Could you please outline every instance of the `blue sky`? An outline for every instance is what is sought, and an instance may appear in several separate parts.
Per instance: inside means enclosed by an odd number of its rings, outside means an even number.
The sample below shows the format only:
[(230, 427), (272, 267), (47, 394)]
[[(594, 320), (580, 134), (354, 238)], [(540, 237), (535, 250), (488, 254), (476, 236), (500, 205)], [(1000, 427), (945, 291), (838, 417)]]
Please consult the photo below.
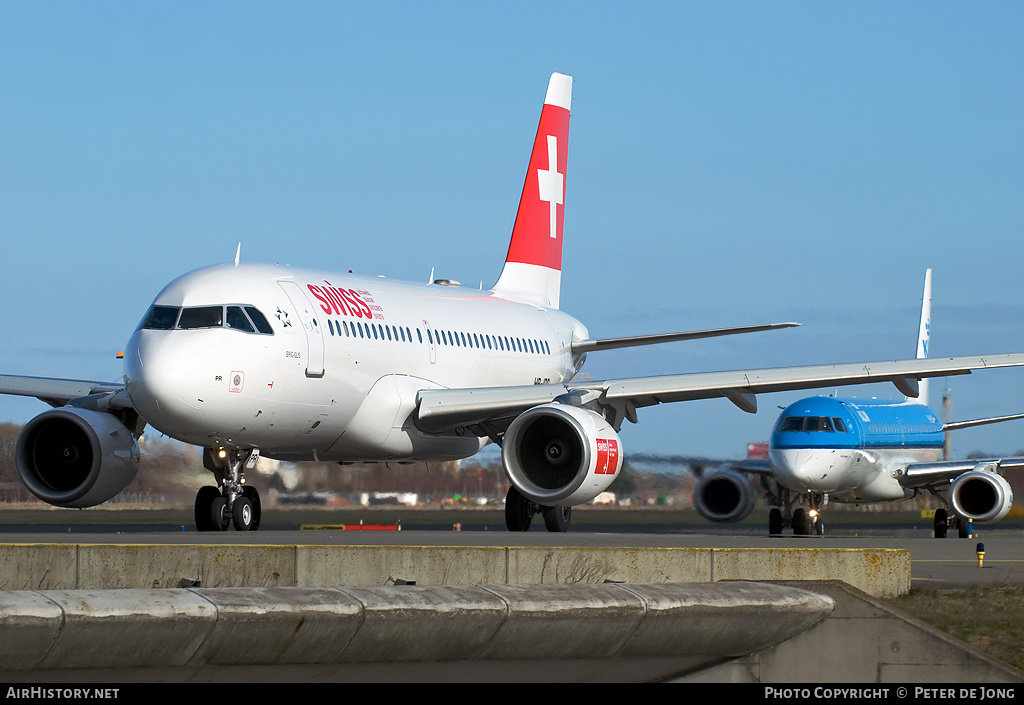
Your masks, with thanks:
[[(799, 329), (590, 355), (585, 371), (599, 378), (913, 357), (924, 269), (934, 268), (933, 356), (1024, 351), (1024, 279), (1021, 266), (1024, 199), (1024, 4), (1009, 2), (687, 2), (641, 3), (559, 2), (8, 2), (0, 3), (0, 293), (0, 373), (114, 380), (122, 373), (115, 356), (162, 285), (188, 270), (232, 259), (240, 241), (243, 259), (343, 269), (425, 282), (431, 273), (489, 287), (500, 271), (549, 74), (558, 70), (574, 77), (567, 185), (562, 306), (602, 337), (782, 321), (801, 321)], [(734, 457), (767, 436), (779, 409), (802, 394), (762, 395), (757, 415), (743, 414), (724, 399), (641, 409), (639, 424), (622, 430), (626, 451)], [(948, 379), (957, 419), (1024, 411), (1024, 370), (994, 370)], [(963, 431), (954, 438), (954, 453), (1024, 450), (1024, 421)], [(22, 423), (47, 407), (35, 400), (1, 398), (0, 419)], [(864, 396), (894, 396), (889, 385), (840, 390)]]

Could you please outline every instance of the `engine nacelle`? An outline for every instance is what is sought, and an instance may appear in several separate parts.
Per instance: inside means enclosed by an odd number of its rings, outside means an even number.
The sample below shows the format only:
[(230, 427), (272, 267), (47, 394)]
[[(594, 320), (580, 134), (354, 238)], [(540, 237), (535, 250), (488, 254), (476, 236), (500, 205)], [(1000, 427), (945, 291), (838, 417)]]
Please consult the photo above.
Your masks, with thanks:
[(617, 433), (602, 416), (589, 410), (557, 403), (549, 403), (528, 410), (517, 417), (508, 428), (502, 444), (502, 461), (510, 481), (524, 497), (543, 506), (573, 506), (589, 501), (607, 489), (619, 474), (623, 460), (622, 446)]
[(985, 522), (999, 521), (1007, 515), (1012, 505), (1012, 490), (1006, 480), (1000, 475), (992, 471), (976, 469), (959, 475), (952, 483), (949, 494), (953, 508), (956, 514), (974, 521)]
[(98, 505), (117, 495), (134, 479), (139, 467), (140, 451), (133, 434), (115, 417), (106, 413), (71, 407), (63, 407), (40, 414), (25, 425), (18, 439), (15, 454), (17, 470), (27, 488), (41, 500), (60, 507), (82, 508)]
[(697, 480), (693, 492), (693, 503), (699, 514), (707, 520), (715, 522), (736, 522), (746, 518), (753, 510), (757, 494), (748, 479), (741, 473), (731, 470), (716, 470), (703, 475)]

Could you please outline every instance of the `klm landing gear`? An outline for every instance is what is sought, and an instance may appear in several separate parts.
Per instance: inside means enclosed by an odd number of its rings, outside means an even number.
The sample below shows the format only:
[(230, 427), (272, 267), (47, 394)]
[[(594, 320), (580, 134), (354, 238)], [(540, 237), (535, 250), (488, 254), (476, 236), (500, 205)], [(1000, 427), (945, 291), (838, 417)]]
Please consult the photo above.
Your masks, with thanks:
[(528, 531), (534, 516), (538, 514), (543, 514), (545, 525), (549, 532), (567, 532), (571, 521), (571, 507), (565, 507), (555, 506), (551, 507), (539, 505), (527, 499), (514, 487), (510, 487), (506, 496), (505, 509), (506, 525), (509, 531), (518, 532)]
[(964, 518), (952, 515), (944, 508), (939, 508), (935, 510), (934, 521), (934, 538), (945, 538), (950, 529), (955, 529), (959, 538), (969, 538), (972, 534), (972, 522)]
[(208, 449), (204, 449), (204, 466), (216, 476), (219, 487), (205, 486), (197, 493), (195, 504), (195, 523), (198, 531), (226, 531), (233, 525), (237, 531), (253, 531), (259, 528), (261, 516), (261, 504), (259, 495), (255, 488), (245, 485), (244, 470), (255, 466), (259, 450)]
[(806, 501), (807, 507), (794, 507), (795, 501), (789, 490), (779, 487), (777, 494), (773, 494), (772, 498), (778, 506), (772, 507), (769, 513), (769, 535), (774, 536), (782, 535), (785, 528), (792, 528), (793, 536), (824, 536), (824, 525), (820, 510), (827, 502), (827, 495), (821, 494), (799, 494), (800, 501)]

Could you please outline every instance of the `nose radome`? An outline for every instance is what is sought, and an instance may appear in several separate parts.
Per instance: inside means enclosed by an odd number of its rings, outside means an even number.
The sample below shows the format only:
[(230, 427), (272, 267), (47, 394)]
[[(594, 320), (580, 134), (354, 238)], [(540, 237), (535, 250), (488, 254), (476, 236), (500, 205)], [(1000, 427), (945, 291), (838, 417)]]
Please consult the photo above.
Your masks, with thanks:
[(185, 422), (190, 415), (187, 401), (190, 382), (186, 363), (187, 356), (176, 350), (176, 343), (167, 332), (140, 330), (133, 335), (125, 352), (125, 367), (126, 389), (136, 409), (149, 424), (169, 435), (173, 435), (169, 431)]

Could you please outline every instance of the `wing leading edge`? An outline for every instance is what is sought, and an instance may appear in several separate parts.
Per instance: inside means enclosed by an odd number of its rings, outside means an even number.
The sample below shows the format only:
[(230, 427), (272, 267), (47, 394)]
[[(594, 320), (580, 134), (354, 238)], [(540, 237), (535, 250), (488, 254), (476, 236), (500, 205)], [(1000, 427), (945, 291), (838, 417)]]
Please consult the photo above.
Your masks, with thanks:
[(424, 432), (440, 432), (477, 424), (500, 423), (534, 406), (558, 400), (575, 405), (597, 405), (610, 414), (616, 430), (624, 419), (636, 423), (636, 408), (663, 403), (725, 397), (749, 414), (756, 412), (756, 394), (891, 381), (902, 394), (917, 397), (919, 379), (967, 374), (974, 370), (1024, 365), (1024, 353), (1007, 354), (828, 365), (672, 375), (599, 381), (585, 381), (524, 387), (421, 390), (415, 423)]
[(82, 400), (75, 406), (89, 406), (89, 400), (95, 401), (95, 407), (126, 409), (132, 408), (132, 404), (126, 393), (122, 383), (23, 376), (0, 375), (0, 394), (35, 397), (55, 407), (63, 406), (73, 401)]

